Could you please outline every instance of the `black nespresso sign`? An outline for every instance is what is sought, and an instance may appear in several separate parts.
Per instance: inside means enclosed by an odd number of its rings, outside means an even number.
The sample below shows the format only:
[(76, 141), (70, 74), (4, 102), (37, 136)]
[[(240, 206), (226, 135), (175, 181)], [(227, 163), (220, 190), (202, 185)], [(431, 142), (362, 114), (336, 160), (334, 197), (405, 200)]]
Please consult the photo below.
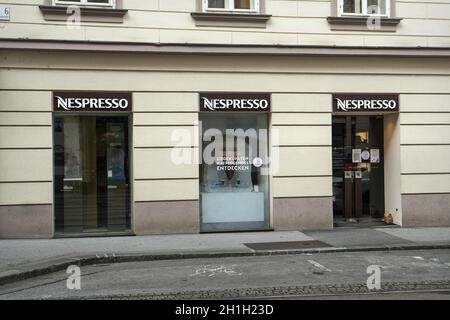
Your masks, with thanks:
[(211, 112), (227, 111), (228, 112), (266, 112), (270, 111), (271, 105), (270, 94), (262, 93), (200, 93), (200, 111)]
[(333, 94), (333, 112), (395, 112), (399, 111), (399, 103), (398, 94)]
[(53, 111), (92, 111), (103, 112), (110, 111), (114, 112), (121, 111), (132, 111), (132, 96), (130, 92), (87, 92), (74, 91), (72, 92), (69, 91), (65, 92), (53, 92)]

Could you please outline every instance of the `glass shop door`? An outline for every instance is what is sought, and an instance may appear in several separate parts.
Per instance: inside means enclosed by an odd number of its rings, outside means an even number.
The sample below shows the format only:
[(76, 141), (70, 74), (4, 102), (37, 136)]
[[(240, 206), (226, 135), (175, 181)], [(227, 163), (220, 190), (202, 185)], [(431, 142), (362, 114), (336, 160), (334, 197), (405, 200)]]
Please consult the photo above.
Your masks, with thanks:
[(333, 208), (335, 219), (341, 219), (349, 221), (359, 221), (366, 218), (378, 220), (384, 217), (384, 185), (383, 132), (383, 116), (333, 116), (332, 133), (333, 145), (332, 149), (333, 173)]

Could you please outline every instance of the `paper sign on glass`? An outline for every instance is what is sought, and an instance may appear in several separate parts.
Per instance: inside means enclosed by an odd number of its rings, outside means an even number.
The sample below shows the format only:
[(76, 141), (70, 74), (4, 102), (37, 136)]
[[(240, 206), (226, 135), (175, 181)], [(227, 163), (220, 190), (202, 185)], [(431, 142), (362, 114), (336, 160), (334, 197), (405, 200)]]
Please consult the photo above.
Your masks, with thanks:
[(362, 158), (365, 162), (366, 161), (370, 159), (370, 152), (367, 150), (363, 150), (361, 156), (362, 154)]
[(361, 149), (352, 149), (352, 162), (355, 163), (361, 163)]
[(380, 161), (380, 150), (378, 149), (371, 149), (371, 155), (370, 162), (373, 163), (379, 163)]

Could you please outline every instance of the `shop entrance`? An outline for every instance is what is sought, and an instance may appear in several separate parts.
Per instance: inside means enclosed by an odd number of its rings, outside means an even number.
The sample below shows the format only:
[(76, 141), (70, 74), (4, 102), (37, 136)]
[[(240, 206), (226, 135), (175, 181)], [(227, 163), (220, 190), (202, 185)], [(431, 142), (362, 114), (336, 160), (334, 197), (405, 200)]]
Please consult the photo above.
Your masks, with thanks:
[(333, 208), (335, 225), (341, 222), (380, 222), (383, 217), (385, 204), (384, 193), (384, 163), (383, 116), (333, 116), (332, 127), (333, 189)]
[(55, 177), (54, 181), (55, 203), (55, 228), (57, 233), (110, 232), (111, 231), (122, 232), (130, 229), (130, 184), (129, 167), (128, 116), (73, 116), (54, 116), (54, 157)]

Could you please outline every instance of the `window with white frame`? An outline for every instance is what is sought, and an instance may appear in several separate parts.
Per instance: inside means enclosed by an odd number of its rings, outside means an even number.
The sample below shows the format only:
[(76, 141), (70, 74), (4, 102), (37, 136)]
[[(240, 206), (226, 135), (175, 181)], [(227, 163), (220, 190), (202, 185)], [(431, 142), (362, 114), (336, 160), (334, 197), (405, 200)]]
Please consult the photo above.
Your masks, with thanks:
[(349, 16), (353, 15), (358, 16), (383, 16), (390, 17), (390, 0), (338, 0), (338, 7), (339, 15), (344, 16)]
[(115, 0), (53, 0), (55, 6), (56, 5), (73, 5), (92, 6), (100, 6), (115, 7)]
[(245, 12), (260, 12), (260, 0), (203, 0), (203, 11), (224, 11)]

